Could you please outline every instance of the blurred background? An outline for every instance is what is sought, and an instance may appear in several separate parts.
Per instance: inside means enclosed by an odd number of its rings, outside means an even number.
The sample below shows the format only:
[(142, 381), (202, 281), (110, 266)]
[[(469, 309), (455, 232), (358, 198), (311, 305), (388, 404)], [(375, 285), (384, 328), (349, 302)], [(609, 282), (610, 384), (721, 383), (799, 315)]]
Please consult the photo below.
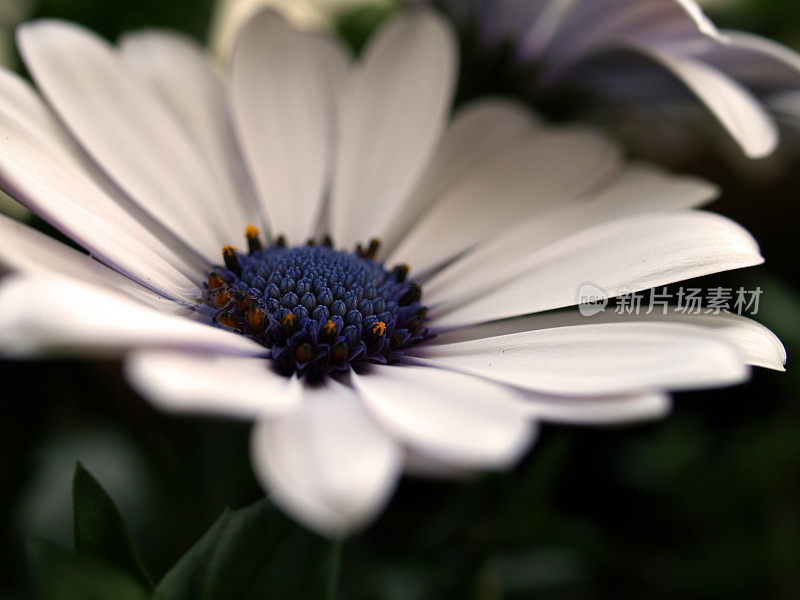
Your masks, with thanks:
[[(786, 143), (775, 160), (748, 166), (701, 151), (671, 166), (721, 183), (725, 194), (710, 208), (739, 220), (758, 238), (768, 265), (702, 281), (703, 286), (763, 288), (758, 319), (782, 337), (790, 356), (787, 374), (757, 371), (751, 383), (731, 389), (678, 395), (670, 419), (637, 427), (589, 429), (546, 426), (532, 454), (511, 473), (490, 476), (468, 485), (406, 479), (385, 515), (371, 528), (345, 545), (342, 581), (343, 598), (354, 599), (697, 598), (800, 598), (800, 371), (791, 365), (800, 348), (800, 281), (797, 208), (800, 185), (800, 142)], [(0, 599), (32, 599), (22, 540), (37, 536), (71, 545), (70, 483), (75, 461), (80, 459), (118, 502), (150, 571), (158, 577), (209, 527), (225, 506), (243, 507), (263, 495), (249, 472), (246, 424), (160, 415), (126, 387), (116, 362), (53, 361), (44, 363), (0, 362), (0, 474)], [(112, 40), (124, 31), (144, 27), (171, 27), (206, 41), (215, 7), (211, 0), (0, 0), (0, 61), (19, 69), (9, 34), (15, 23), (27, 18), (56, 17), (80, 22)], [(800, 49), (800, 4), (795, 0), (707, 0), (705, 8), (718, 25), (755, 31)], [(387, 11), (353, 9), (337, 22), (355, 48)], [(485, 91), (508, 90), (504, 82), (491, 82)], [(21, 215), (16, 207), (0, 202), (5, 210)]]

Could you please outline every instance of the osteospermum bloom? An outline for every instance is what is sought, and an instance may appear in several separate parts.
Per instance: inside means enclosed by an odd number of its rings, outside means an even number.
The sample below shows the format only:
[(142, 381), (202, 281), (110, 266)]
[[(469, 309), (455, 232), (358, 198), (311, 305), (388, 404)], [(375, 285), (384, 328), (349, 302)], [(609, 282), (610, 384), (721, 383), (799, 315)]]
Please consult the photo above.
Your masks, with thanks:
[(536, 102), (561, 112), (578, 109), (585, 115), (614, 124), (647, 150), (687, 146), (703, 129), (713, 134), (715, 128), (701, 127), (713, 118), (720, 127), (715, 130), (727, 132), (749, 158), (767, 157), (778, 146), (778, 122), (796, 128), (800, 109), (800, 54), (772, 40), (741, 31), (718, 30), (694, 0), (443, 0), (439, 2), (411, 0), (412, 4), (438, 3), (462, 25), (492, 79), (507, 66), (514, 80)]
[(586, 319), (574, 310), (545, 312), (575, 305), (580, 287), (589, 281), (612, 295), (762, 262), (756, 242), (740, 226), (720, 216), (694, 209), (716, 193), (708, 183), (625, 162), (614, 142), (590, 129), (550, 127), (513, 102), (487, 98), (448, 116), (456, 67), (454, 35), (441, 19), (425, 12), (397, 18), (378, 32), (357, 63), (331, 38), (297, 32), (273, 13), (260, 14), (243, 29), (228, 75), (219, 79), (195, 44), (173, 34), (152, 31), (127, 35), (116, 48), (76, 25), (51, 20), (25, 25), (18, 45), (42, 97), (12, 73), (0, 73), (0, 176), (5, 189), (89, 252), (88, 256), (10, 219), (0, 219), (0, 257), (15, 273), (0, 281), (0, 346), (7, 357), (69, 352), (125, 356), (127, 376), (141, 393), (165, 410), (202, 412), (254, 420), (252, 454), (255, 471), (275, 502), (306, 525), (331, 536), (364, 524), (383, 508), (403, 471), (451, 475), (510, 466), (531, 446), (541, 419), (567, 423), (609, 423), (661, 416), (669, 407), (668, 390), (737, 384), (747, 378), (749, 364), (782, 369), (784, 351), (774, 335), (752, 321), (733, 316), (647, 315)]

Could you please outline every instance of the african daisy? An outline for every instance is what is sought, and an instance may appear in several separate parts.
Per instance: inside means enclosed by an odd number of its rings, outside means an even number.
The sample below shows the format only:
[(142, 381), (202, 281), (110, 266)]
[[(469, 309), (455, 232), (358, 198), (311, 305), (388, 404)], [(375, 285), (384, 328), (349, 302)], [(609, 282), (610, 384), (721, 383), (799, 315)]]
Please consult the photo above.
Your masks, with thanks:
[(124, 357), (130, 382), (164, 410), (208, 413), (253, 420), (252, 453), (255, 472), (275, 502), (305, 525), (330, 536), (363, 526), (384, 507), (403, 471), (447, 475), (512, 466), (533, 443), (538, 422), (609, 423), (656, 417), (668, 411), (668, 390), (730, 385), (746, 380), (750, 364), (781, 369), (785, 358), (780, 342), (758, 323), (728, 315), (638, 315), (587, 319), (574, 310), (580, 286), (590, 281), (613, 295), (763, 262), (756, 243), (738, 224), (695, 208), (716, 194), (713, 185), (625, 161), (614, 142), (587, 127), (550, 127), (511, 101), (491, 97), (464, 107), (448, 119), (457, 60), (454, 36), (446, 23), (426, 11), (396, 18), (378, 32), (355, 64), (335, 39), (294, 30), (276, 14), (260, 13), (242, 30), (229, 73), (217, 75), (198, 46), (172, 33), (149, 31), (129, 34), (115, 47), (76, 25), (46, 20), (25, 25), (19, 32), (19, 47), (39, 92), (9, 72), (0, 72), (0, 178), (4, 189), (89, 252), (84, 254), (10, 219), (0, 218), (0, 259), (14, 273), (0, 281), (0, 351), (13, 358), (69, 353)]

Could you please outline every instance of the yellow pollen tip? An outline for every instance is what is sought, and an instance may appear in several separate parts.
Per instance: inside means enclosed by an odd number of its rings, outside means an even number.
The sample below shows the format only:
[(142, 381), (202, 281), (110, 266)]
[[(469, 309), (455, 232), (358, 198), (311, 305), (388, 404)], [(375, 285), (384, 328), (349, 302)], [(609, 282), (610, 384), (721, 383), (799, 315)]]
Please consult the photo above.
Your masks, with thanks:
[(230, 245), (225, 245), (222, 250), (223, 255), (231, 255), (235, 253), (236, 252), (236, 248), (234, 246)]
[(219, 273), (213, 272), (208, 275), (208, 286), (210, 290), (217, 290), (225, 285), (225, 281)]
[(245, 234), (247, 238), (257, 238), (260, 234), (260, 232), (258, 228), (251, 224), (248, 224), (245, 230)]
[(386, 326), (383, 321), (379, 321), (374, 323), (371, 329), (372, 333), (379, 336), (383, 336), (386, 331)]
[(225, 327), (229, 329), (233, 329), (238, 330), (240, 329), (239, 325), (235, 317), (230, 313), (221, 313), (217, 318), (218, 322)]
[(256, 307), (257, 308), (252, 308), (246, 312), (245, 317), (249, 327), (257, 332), (263, 330), (266, 322), (264, 313), (261, 309)]
[(218, 308), (222, 308), (228, 305), (233, 299), (231, 294), (228, 289), (221, 289), (214, 295), (213, 300), (214, 305)]

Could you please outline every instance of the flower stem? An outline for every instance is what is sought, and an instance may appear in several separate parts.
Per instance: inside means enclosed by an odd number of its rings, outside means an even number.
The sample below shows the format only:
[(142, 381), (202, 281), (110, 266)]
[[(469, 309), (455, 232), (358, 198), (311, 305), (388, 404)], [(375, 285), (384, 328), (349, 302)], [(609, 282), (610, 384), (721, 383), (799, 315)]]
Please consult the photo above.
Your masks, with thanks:
[(326, 593), (325, 600), (337, 600), (338, 596), (339, 582), (340, 578), (342, 553), (344, 542), (344, 538), (339, 538), (331, 542), (330, 552), (328, 562), (328, 567)]

